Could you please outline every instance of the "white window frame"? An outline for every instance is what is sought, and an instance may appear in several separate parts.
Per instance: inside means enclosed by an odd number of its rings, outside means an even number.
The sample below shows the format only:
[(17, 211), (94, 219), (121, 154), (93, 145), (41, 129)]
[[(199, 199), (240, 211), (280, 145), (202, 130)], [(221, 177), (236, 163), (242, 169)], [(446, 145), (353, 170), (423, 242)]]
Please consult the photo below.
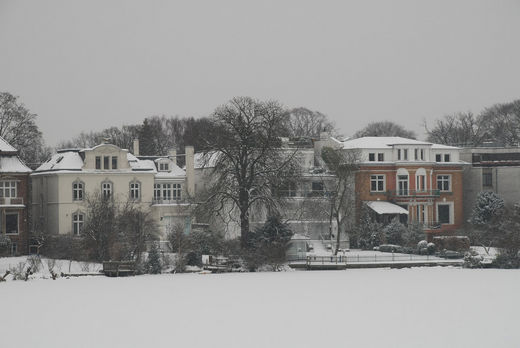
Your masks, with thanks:
[(106, 199), (109, 199), (113, 197), (113, 183), (110, 181), (103, 181), (101, 184), (101, 189), (102, 197)]
[(177, 201), (182, 199), (182, 187), (180, 183), (173, 183), (172, 186), (172, 199)]
[(84, 199), (85, 188), (85, 184), (83, 181), (79, 180), (75, 180), (72, 184), (72, 195), (73, 201), (83, 201)]
[(15, 180), (1, 180), (0, 183), (0, 198), (16, 198), (17, 196), (17, 181)]
[[(373, 174), (371, 175), (370, 176), (370, 192), (385, 192), (386, 190), (386, 175), (384, 174)], [(379, 184), (382, 180), (383, 188), (382, 190), (379, 190)], [(376, 190), (373, 190), (372, 187), (372, 183), (375, 182), (376, 188)]]
[(138, 201), (141, 200), (141, 182), (137, 180), (134, 180), (129, 183), (129, 199), (134, 201)]
[[(452, 185), (451, 174), (438, 174), (436, 175), (437, 189), (441, 192), (452, 192)], [(448, 184), (448, 190), (444, 189), (444, 184), (441, 185), (441, 188), (439, 188), (439, 181), (440, 179), (443, 183), (447, 182)], [(443, 177), (442, 178), (442, 179), (439, 178)], [(446, 178), (447, 176), (447, 180)]]
[(85, 214), (80, 211), (78, 211), (72, 214), (72, 234), (76, 236), (79, 236), (82, 232), (85, 220)]
[[(376, 160), (376, 153), (369, 153), (369, 154), (368, 158), (369, 162), (375, 162)], [(372, 157), (373, 159), (370, 158)]]
[(445, 201), (447, 202), (436, 202), (436, 222), (439, 222), (440, 224), (439, 217), (439, 205), (448, 205), (449, 207), (449, 223), (442, 223), (444, 224), (453, 225), (454, 223), (454, 202), (449, 201), (451, 202)]
[(154, 183), (154, 199), (156, 200), (160, 200), (162, 195), (161, 196), (161, 191), (162, 189), (161, 184), (157, 183)]
[(170, 170), (169, 167), (169, 163), (167, 162), (160, 162), (159, 165), (159, 171), (164, 172), (166, 172)]

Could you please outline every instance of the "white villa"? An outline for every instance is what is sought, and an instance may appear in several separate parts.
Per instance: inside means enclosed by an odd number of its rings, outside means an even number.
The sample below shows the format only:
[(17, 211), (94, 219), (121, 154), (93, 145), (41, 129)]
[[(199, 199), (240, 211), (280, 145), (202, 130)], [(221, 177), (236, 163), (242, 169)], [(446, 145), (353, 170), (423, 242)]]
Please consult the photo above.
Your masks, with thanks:
[(191, 204), (189, 199), (194, 193), (194, 149), (190, 146), (185, 147), (186, 169), (180, 168), (177, 164), (175, 151), (171, 151), (168, 156), (139, 156), (139, 144), (137, 139), (134, 143), (134, 154), (109, 143), (104, 143), (91, 148), (60, 150), (31, 174), (32, 182), (32, 202), (33, 229), (37, 232), (53, 234), (80, 234), (85, 219), (86, 207), (85, 200), (88, 195), (98, 192), (105, 197), (110, 197), (119, 202), (131, 201), (145, 209), (149, 208), (160, 227), (163, 240), (171, 224), (183, 223), (188, 234), (191, 227)]

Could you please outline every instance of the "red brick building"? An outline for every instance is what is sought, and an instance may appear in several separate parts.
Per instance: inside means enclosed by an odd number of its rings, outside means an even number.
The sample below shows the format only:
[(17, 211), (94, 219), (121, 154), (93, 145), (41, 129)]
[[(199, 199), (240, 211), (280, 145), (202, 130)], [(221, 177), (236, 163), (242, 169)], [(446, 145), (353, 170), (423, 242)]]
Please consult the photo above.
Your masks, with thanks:
[(360, 158), (360, 167), (355, 180), (358, 208), (365, 202), (376, 214), (377, 219), (384, 223), (399, 215), (402, 222), (418, 222), (422, 224), (427, 234), (429, 239), (438, 234), (449, 234), (454, 230), (461, 227), (463, 223), (463, 183), (462, 176), (465, 163), (459, 159), (459, 148), (397, 137), (365, 137), (342, 142), (343, 150), (348, 151), (358, 151)]
[(0, 137), (0, 233), (9, 238), (11, 242), (10, 247), (10, 254), (15, 255), (24, 254), (28, 254), (28, 242), (29, 236), (28, 222), (29, 218), (28, 214), (29, 204), (28, 200), (29, 194), (29, 175), (32, 171), (18, 158), (18, 151), (4, 140)]

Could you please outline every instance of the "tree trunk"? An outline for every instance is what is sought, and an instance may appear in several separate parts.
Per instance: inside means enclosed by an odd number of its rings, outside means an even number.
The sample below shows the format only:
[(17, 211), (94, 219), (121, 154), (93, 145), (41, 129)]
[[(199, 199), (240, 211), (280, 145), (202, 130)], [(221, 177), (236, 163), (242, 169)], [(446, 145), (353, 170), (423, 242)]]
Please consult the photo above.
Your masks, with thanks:
[(239, 205), (240, 215), (241, 242), (242, 247), (244, 248), (248, 246), (249, 236), (249, 208), (248, 210), (249, 204), (249, 194), (248, 190), (242, 188), (239, 192), (239, 199), (240, 207)]
[(335, 255), (337, 255), (340, 247), (340, 238), (342, 231), (342, 225), (339, 216), (336, 218), (337, 224), (337, 231), (336, 242)]

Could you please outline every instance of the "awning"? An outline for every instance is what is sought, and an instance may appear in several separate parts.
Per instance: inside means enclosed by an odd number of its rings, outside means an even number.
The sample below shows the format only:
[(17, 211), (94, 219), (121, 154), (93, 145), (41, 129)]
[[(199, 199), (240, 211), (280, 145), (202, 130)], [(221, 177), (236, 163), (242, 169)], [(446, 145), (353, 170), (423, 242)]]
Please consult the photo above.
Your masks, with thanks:
[(368, 206), (378, 214), (382, 215), (383, 214), (408, 214), (408, 210), (405, 209), (398, 205), (389, 202), (383, 201), (367, 201), (369, 202), (365, 202)]

